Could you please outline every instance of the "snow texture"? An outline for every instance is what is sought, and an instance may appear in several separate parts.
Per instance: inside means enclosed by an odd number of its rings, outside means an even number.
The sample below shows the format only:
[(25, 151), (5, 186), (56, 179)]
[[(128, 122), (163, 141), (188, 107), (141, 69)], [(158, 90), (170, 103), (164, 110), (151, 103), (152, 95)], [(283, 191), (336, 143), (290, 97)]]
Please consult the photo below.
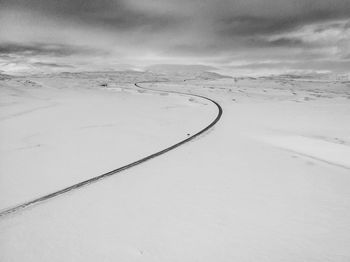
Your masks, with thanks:
[[(0, 111), (0, 209), (4, 209), (121, 166), (173, 144), (202, 128), (215, 117), (216, 108), (202, 100), (166, 92), (171, 90), (207, 96), (219, 102), (224, 110), (223, 118), (213, 129), (192, 142), (153, 160), (99, 182), (4, 217), (0, 217), (0, 261), (219, 261), (350, 261), (350, 91), (348, 82), (285, 78), (219, 78), (216, 74), (199, 75), (187, 81), (177, 75), (160, 75), (130, 71), (114, 73), (107, 72), (48, 75), (40, 75), (28, 77), (3, 77), (0, 83), (1, 92)], [(133, 83), (145, 80), (168, 80), (168, 83), (150, 83), (143, 86), (161, 90), (156, 92), (136, 88)]]

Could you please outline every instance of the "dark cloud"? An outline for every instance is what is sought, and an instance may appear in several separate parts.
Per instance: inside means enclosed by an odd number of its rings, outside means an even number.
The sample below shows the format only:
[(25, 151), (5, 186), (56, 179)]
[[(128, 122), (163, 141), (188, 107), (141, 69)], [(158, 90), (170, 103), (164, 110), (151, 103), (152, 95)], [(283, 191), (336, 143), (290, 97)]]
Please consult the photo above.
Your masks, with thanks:
[(0, 55), (9, 57), (9, 55), (32, 56), (54, 56), (59, 57), (64, 56), (68, 56), (76, 54), (86, 54), (94, 52), (100, 53), (100, 51), (90, 49), (85, 47), (68, 45), (60, 44), (33, 43), (29, 44), (7, 43), (0, 43)]
[(272, 17), (271, 18), (251, 16), (236, 16), (232, 17), (219, 18), (215, 25), (215, 32), (220, 36), (225, 36), (229, 37), (238, 36), (249, 36), (259, 34), (269, 34), (278, 32), (288, 30), (296, 25), (295, 21), (288, 19), (280, 19)]
[(130, 8), (124, 1), (116, 0), (32, 0), (0, 0), (0, 7), (7, 8), (12, 8), (36, 12), (53, 17), (64, 19), (68, 19), (75, 22), (93, 26), (109, 27), (111, 29), (124, 30), (140, 28), (150, 30), (160, 30), (168, 26), (175, 26), (173, 25), (182, 20), (170, 14), (159, 14), (143, 12)]
[[(305, 57), (315, 61), (321, 58), (348, 59), (350, 38), (350, 0), (176, 0), (0, 0), (0, 57), (10, 61), (12, 55), (27, 57), (34, 56), (70, 57), (75, 55), (100, 57), (93, 61), (107, 59), (127, 63), (145, 63), (147, 59), (151, 65), (160, 59), (162, 64), (180, 60), (190, 63), (198, 62), (229, 63), (236, 59), (251, 61), (301, 59)], [(346, 68), (348, 63), (338, 63)], [(309, 63), (317, 68), (317, 63)], [(338, 67), (336, 63), (329, 64)]]
[(120, 1), (112, 0), (101, 0), (97, 1), (89, 0), (1, 0), (0, 5), (4, 8), (19, 8), (29, 10), (34, 10), (39, 11), (45, 13), (54, 14), (62, 16), (78, 16), (78, 17), (91, 14), (102, 13), (112, 9), (122, 8), (122, 5)]
[[(140, 3), (124, 0), (80, 0), (0, 0), (0, 8), (15, 8), (30, 11), (36, 11), (51, 16), (80, 21), (84, 23), (112, 26), (123, 28), (132, 28), (138, 26), (154, 26), (160, 29), (165, 26), (180, 22), (184, 19), (178, 9), (191, 16), (193, 20), (202, 19), (211, 20), (215, 31), (224, 35), (244, 35), (273, 33), (288, 30), (302, 24), (329, 19), (348, 17), (350, 12), (350, 0), (262, 0), (258, 1), (254, 0), (220, 0), (216, 2), (191, 0), (183, 1), (179, 0), (175, 5), (173, 0), (154, 1), (150, 0), (144, 0)], [(159, 6), (158, 10), (153, 10), (147, 6)], [(165, 9), (162, 13), (160, 9)]]
[(280, 38), (275, 40), (269, 41), (267, 42), (267, 46), (274, 47), (293, 47), (291, 48), (298, 47), (302, 47), (304, 48), (309, 45), (299, 39), (287, 38)]
[(37, 62), (33, 63), (33, 65), (38, 66), (48, 67), (59, 68), (74, 68), (74, 66), (69, 65), (65, 64), (49, 63), (40, 62)]
[(338, 10), (335, 12), (330, 12), (326, 10), (310, 11), (309, 13), (303, 14), (298, 14), (280, 17), (281, 16), (272, 16), (268, 17), (262, 16), (237, 16), (220, 18), (215, 25), (215, 31), (218, 35), (231, 37), (236, 36), (268, 35), (289, 31), (298, 27), (315, 22), (326, 21), (334, 19), (348, 18), (350, 11), (350, 0), (349, 2), (349, 7), (344, 10)]
[(295, 38), (291, 38), (282, 37), (272, 40), (270, 40), (262, 38), (251, 38), (246, 41), (248, 47), (252, 48), (256, 47), (263, 48), (274, 48), (278, 47), (291, 48), (309, 48), (313, 46), (309, 43), (307, 43), (300, 39)]

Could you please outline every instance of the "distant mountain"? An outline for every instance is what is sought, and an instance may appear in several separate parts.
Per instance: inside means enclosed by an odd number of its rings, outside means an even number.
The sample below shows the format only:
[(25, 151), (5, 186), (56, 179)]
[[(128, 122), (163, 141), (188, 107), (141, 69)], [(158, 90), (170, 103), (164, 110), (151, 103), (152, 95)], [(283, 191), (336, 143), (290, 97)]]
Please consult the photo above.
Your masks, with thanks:
[(349, 74), (341, 74), (329, 73), (309, 72), (300, 72), (296, 73), (282, 74), (277, 75), (273, 75), (269, 76), (270, 78), (279, 79), (283, 79), (302, 80), (313, 80), (334, 81), (349, 81), (350, 77), (349, 78)]
[(178, 78), (199, 79), (214, 79), (227, 78), (231, 78), (230, 76), (226, 76), (212, 71), (219, 70), (216, 68), (211, 66), (203, 65), (187, 65), (165, 64), (161, 64), (159, 65), (154, 65), (146, 67), (145, 70), (146, 72), (150, 72), (158, 74), (161, 74), (165, 76)]
[(159, 64), (155, 65), (152, 65), (145, 68), (146, 71), (157, 72), (167, 72), (165, 73), (174, 72), (201, 72), (208, 71), (217, 70), (217, 68), (211, 66), (203, 65), (188, 65), (170, 64)]
[(230, 76), (224, 75), (213, 72), (204, 72), (200, 73), (197, 77), (196, 75), (196, 78), (205, 80), (216, 79), (229, 78), (233, 78)]
[(4, 74), (0, 73), (0, 80), (9, 80), (13, 78), (14, 77), (6, 74)]

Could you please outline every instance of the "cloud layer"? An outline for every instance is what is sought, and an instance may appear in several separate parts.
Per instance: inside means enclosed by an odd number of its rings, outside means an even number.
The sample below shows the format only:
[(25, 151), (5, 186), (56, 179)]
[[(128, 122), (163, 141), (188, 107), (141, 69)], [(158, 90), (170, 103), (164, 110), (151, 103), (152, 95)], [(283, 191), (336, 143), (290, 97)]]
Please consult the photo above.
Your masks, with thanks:
[(100, 68), (105, 64), (109, 69), (118, 64), (128, 63), (138, 65), (145, 65), (157, 63), (184, 63), (189, 64), (198, 63), (219, 66), (229, 69), (250, 68), (254, 71), (261, 67), (275, 69), (277, 65), (284, 69), (321, 70), (335, 72), (348, 72), (350, 55), (350, 0), (221, 0), (217, 1), (201, 0), (81, 0), (0, 0), (0, 66), (15, 63), (65, 65), (80, 67), (93, 64)]

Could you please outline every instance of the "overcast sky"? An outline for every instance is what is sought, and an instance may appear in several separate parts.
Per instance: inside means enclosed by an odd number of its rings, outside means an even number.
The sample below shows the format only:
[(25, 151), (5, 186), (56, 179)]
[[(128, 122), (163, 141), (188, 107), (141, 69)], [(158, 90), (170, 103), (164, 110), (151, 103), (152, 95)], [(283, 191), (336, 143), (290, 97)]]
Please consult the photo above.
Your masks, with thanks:
[(56, 68), (116, 68), (120, 64), (130, 64), (138, 66), (161, 63), (196, 64), (210, 65), (235, 70), (296, 70), (345, 73), (350, 70), (350, 0), (345, 0), (0, 0), (0, 70), (15, 70), (19, 68), (37, 67)]

